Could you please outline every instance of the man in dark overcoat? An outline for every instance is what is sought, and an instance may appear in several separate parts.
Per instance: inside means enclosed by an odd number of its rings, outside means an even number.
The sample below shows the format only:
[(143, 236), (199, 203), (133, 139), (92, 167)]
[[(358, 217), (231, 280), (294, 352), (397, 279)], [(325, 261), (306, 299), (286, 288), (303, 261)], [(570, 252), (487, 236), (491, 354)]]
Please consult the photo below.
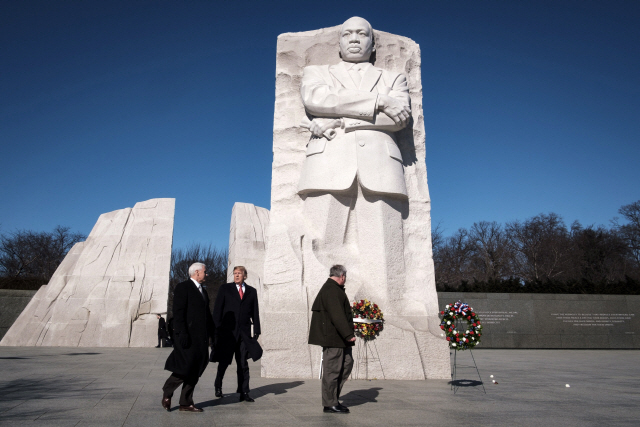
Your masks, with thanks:
[(349, 413), (349, 409), (338, 401), (343, 386), (350, 374), (353, 366), (352, 347), (355, 341), (353, 318), (351, 307), (344, 288), (346, 280), (346, 268), (341, 265), (334, 265), (330, 270), (330, 276), (318, 293), (312, 307), (312, 316), (308, 344), (323, 346), (322, 372), (322, 401), (325, 413)]
[(206, 277), (206, 266), (201, 263), (193, 263), (189, 269), (190, 279), (177, 285), (174, 291), (173, 307), (174, 349), (166, 361), (165, 370), (171, 371), (172, 375), (168, 378), (163, 387), (162, 406), (170, 412), (172, 394), (182, 383), (182, 389), (180, 397), (180, 411), (195, 412), (203, 412), (203, 410), (194, 406), (193, 397), (194, 388), (209, 362), (209, 343), (214, 333), (214, 325), (209, 306), (209, 299), (206, 291), (201, 285)]
[(157, 314), (158, 322), (158, 344), (156, 348), (164, 347), (166, 345), (167, 333), (166, 327), (166, 323), (165, 319), (160, 315), (162, 314)]
[[(231, 364), (234, 354), (237, 367), (237, 393), (240, 393), (239, 401), (255, 402), (249, 394), (249, 382), (250, 378), (248, 360), (250, 356), (256, 362), (262, 355), (262, 349), (257, 340), (261, 332), (258, 303), (257, 290), (243, 282), (247, 276), (246, 268), (242, 266), (235, 266), (233, 272), (234, 282), (222, 285), (219, 289), (213, 309), (213, 317), (216, 328), (215, 344), (211, 360), (219, 362), (214, 386), (216, 397), (223, 397), (222, 388), (222, 382), (226, 369)], [(253, 336), (250, 330), (253, 325)]]

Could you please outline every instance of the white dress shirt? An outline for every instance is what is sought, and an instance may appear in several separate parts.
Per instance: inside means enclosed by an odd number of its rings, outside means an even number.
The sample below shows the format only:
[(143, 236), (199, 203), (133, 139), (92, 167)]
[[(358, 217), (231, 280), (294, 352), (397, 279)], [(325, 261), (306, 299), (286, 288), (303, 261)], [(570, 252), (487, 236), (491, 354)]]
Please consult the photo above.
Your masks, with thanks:
[(200, 292), (202, 295), (203, 293), (202, 288), (200, 283), (198, 283), (195, 279), (191, 278), (189, 278), (193, 281)]

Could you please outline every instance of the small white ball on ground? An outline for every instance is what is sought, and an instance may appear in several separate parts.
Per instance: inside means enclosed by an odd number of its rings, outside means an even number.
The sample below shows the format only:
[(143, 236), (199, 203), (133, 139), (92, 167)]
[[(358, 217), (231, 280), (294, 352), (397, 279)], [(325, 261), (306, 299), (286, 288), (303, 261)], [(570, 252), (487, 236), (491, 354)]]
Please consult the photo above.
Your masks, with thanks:
[(494, 375), (490, 375), (490, 378), (494, 378)]
[(492, 380), (492, 383), (495, 383), (495, 380)]
[(571, 386), (568, 384), (567, 384), (564, 386), (568, 388)]

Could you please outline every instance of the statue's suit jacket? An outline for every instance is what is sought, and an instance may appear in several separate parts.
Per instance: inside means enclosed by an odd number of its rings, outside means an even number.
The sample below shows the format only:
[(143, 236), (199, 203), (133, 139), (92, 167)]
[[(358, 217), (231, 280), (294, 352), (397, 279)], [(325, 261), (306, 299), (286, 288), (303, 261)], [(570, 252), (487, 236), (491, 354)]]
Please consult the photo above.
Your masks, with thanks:
[(364, 73), (359, 88), (355, 84), (344, 62), (333, 65), (307, 66), (304, 70), (301, 87), (302, 100), (308, 114), (313, 117), (344, 118), (344, 129), (336, 129), (338, 135), (332, 140), (312, 137), (307, 146), (306, 157), (298, 187), (299, 194), (320, 191), (340, 191), (349, 189), (357, 176), (362, 187), (373, 192), (387, 194), (403, 198), (407, 197), (401, 153), (397, 145), (394, 133), (402, 129), (382, 112), (376, 112), (378, 93), (384, 94), (400, 100), (409, 106), (410, 102), (408, 83), (404, 75), (384, 70), (370, 65)]

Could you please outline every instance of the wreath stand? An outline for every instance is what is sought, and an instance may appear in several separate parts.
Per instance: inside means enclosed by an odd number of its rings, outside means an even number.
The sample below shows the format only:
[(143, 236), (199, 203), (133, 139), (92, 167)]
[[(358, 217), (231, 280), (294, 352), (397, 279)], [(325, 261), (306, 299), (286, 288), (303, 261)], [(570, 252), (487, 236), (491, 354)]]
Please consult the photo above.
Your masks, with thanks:
[[(374, 341), (375, 337), (371, 340), (367, 340), (361, 337), (361, 340), (357, 340), (356, 348), (355, 369), (352, 373), (353, 379), (357, 378), (364, 361), (365, 380), (369, 380), (368, 369), (370, 361), (374, 362), (378, 362), (384, 380), (384, 373), (377, 348)], [(365, 323), (369, 324), (374, 323), (383, 323), (383, 320), (375, 319), (371, 319), (353, 318), (353, 323)]]
[(364, 363), (365, 380), (369, 380), (368, 367), (370, 362), (378, 362), (384, 380), (384, 374), (377, 347), (374, 340), (366, 340), (362, 339), (357, 341), (356, 348), (355, 368), (351, 374), (354, 379), (358, 378), (362, 366)]
[[(365, 379), (369, 381), (368, 372), (369, 361), (377, 361), (384, 378), (384, 374), (377, 348), (373, 340), (358, 340), (356, 347), (356, 356), (354, 360), (355, 368), (350, 375), (351, 379), (357, 379), (358, 374), (363, 361), (365, 366)], [(321, 348), (320, 355), (319, 372), (318, 379), (322, 379), (323, 368), (323, 353)], [(360, 341), (363, 341), (362, 345)], [(373, 355), (375, 350), (375, 356)]]
[(482, 380), (476, 363), (470, 348), (468, 350), (474, 365), (458, 365), (457, 360), (457, 356), (458, 350), (453, 350), (454, 356), (454, 361), (451, 370), (451, 389), (456, 393), (458, 389), (462, 386), (459, 382), (463, 381), (467, 381), (469, 384), (464, 386), (471, 386), (476, 381), (468, 380), (457, 380), (457, 368), (473, 368), (476, 370), (479, 380), (479, 384), (482, 385), (483, 392), (486, 394), (486, 390), (484, 384)]

